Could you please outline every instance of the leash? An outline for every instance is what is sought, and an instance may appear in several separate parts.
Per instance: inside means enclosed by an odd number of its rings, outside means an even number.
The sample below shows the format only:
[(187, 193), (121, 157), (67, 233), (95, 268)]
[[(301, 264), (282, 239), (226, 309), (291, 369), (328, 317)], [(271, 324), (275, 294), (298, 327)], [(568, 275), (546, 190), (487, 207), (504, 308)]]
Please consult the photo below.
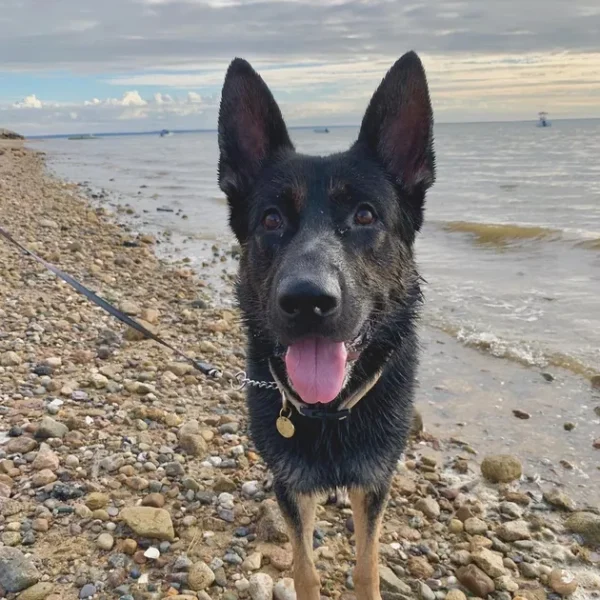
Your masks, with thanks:
[[(276, 428), (282, 437), (289, 438), (295, 436), (295, 427), (290, 418), (292, 411), (288, 403), (303, 417), (314, 419), (340, 421), (350, 417), (352, 408), (358, 404), (379, 381), (383, 372), (383, 368), (342, 402), (335, 412), (310, 406), (295, 398), (294, 393), (280, 380), (269, 360), (269, 368), (274, 381), (256, 381), (248, 378), (245, 372), (240, 372), (235, 375), (238, 385), (236, 389), (241, 390), (248, 385), (264, 389), (278, 389), (282, 399), (282, 408), (276, 421)], [(214, 378), (220, 378), (222, 374), (218, 369), (206, 362), (193, 359), (164, 340), (82, 284), (71, 276), (25, 247), (16, 240), (0, 225), (0, 236), (13, 245), (23, 253), (38, 262), (92, 302), (128, 326), (138, 331), (147, 338), (151, 339), (169, 349), (206, 376)]]
[(71, 276), (45, 260), (26, 248), (13, 238), (4, 228), (0, 226), (0, 236), (1, 236), (25, 254), (29, 256), (49, 270), (92, 302), (125, 324), (139, 332), (147, 338), (151, 339), (169, 349), (206, 376), (214, 378), (221, 378), (221, 373), (217, 368), (206, 362), (193, 359), (167, 342), (99, 296)]

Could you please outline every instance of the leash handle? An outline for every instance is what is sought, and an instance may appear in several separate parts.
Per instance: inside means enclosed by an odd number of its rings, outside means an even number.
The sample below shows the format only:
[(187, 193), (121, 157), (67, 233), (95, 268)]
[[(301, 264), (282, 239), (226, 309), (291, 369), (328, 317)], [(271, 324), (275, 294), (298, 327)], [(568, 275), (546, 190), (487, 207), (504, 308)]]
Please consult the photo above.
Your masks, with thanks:
[(37, 255), (25, 247), (13, 238), (13, 236), (0, 226), (0, 235), (24, 253), (34, 259), (91, 301), (104, 310), (125, 324), (141, 333), (147, 338), (151, 339), (166, 347), (192, 365), (192, 366), (205, 375), (213, 378), (217, 378), (221, 377), (221, 373), (217, 368), (206, 362), (193, 359), (171, 345), (129, 316), (124, 313), (89, 289), (71, 276)]

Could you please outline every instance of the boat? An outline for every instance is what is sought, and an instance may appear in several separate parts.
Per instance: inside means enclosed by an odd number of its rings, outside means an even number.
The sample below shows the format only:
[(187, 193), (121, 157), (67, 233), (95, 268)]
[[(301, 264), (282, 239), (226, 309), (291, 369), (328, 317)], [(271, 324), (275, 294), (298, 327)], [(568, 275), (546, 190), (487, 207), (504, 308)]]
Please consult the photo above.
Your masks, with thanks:
[(329, 129), (326, 127), (318, 127), (313, 130), (316, 133), (329, 133)]
[(67, 138), (70, 140), (81, 140), (100, 139), (96, 136), (91, 134), (80, 134), (76, 135), (70, 136)]
[(173, 135), (174, 134), (170, 131), (166, 129), (164, 129), (159, 132), (160, 137), (165, 137)]
[(550, 122), (547, 118), (547, 113), (545, 112), (539, 112), (538, 115), (538, 121), (537, 126), (540, 127), (547, 127), (552, 126)]

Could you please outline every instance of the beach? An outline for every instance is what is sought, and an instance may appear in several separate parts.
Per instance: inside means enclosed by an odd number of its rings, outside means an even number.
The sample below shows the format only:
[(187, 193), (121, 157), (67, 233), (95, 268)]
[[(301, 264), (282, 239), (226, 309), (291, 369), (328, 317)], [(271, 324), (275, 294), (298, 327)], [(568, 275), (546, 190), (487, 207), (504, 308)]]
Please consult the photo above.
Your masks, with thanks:
[[(21, 243), (70, 274), (188, 354), (210, 362), (224, 373), (220, 380), (206, 378), (164, 348), (120, 324), (40, 266), (0, 239), (0, 589), (0, 597), (28, 599), (141, 598), (292, 600), (291, 547), (273, 499), (268, 473), (249, 440), (243, 394), (231, 386), (235, 373), (244, 369), (244, 336), (231, 295), (231, 278), (236, 266), (236, 248), (230, 241), (211, 240), (201, 260), (178, 238), (143, 224), (143, 213), (87, 186), (50, 176), (38, 146), (8, 140), (0, 143), (0, 223)], [(384, 599), (461, 600), (475, 598), (536, 600), (569, 596), (577, 600), (600, 598), (600, 503), (599, 396), (592, 373), (577, 373), (560, 365), (539, 366), (501, 359), (459, 342), (443, 328), (424, 327), (418, 408), (423, 421), (398, 468), (382, 532), (380, 566)], [(314, 553), (325, 597), (352, 599), (353, 527), (350, 510), (324, 502), (319, 508)]]

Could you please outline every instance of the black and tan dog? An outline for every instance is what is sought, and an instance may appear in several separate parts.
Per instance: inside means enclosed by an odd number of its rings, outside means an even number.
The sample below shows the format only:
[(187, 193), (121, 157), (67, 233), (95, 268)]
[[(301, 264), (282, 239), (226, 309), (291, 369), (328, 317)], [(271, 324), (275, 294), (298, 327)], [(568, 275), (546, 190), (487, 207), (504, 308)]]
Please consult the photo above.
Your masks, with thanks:
[(275, 493), (291, 532), (296, 589), (299, 600), (319, 600), (319, 579), (312, 558), (314, 518), (317, 494), (338, 488), (347, 488), (354, 514), (357, 561), (354, 578), (358, 599), (379, 599), (378, 536), (390, 484), (409, 431), (418, 355), (416, 324), (421, 295), (413, 253), (414, 239), (422, 224), (426, 191), (434, 182), (433, 119), (425, 73), (418, 55), (409, 52), (396, 62), (377, 89), (364, 115), (358, 138), (348, 151), (321, 158), (296, 153), (279, 108), (265, 83), (246, 61), (236, 58), (229, 67), (223, 88), (219, 119), (219, 183), (229, 202), (230, 224), (242, 247), (237, 293), (248, 336), (247, 377), (266, 386), (249, 388), (247, 400), (254, 444), (273, 473)]

